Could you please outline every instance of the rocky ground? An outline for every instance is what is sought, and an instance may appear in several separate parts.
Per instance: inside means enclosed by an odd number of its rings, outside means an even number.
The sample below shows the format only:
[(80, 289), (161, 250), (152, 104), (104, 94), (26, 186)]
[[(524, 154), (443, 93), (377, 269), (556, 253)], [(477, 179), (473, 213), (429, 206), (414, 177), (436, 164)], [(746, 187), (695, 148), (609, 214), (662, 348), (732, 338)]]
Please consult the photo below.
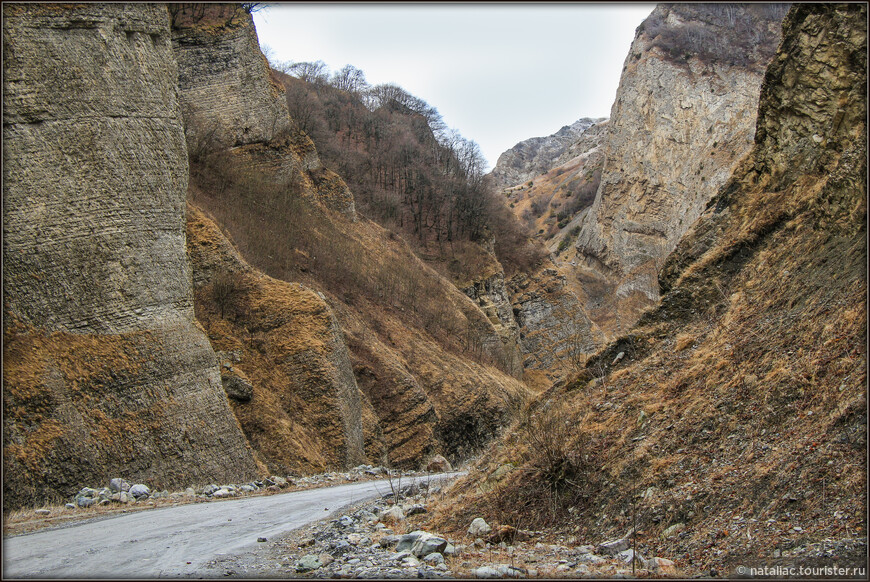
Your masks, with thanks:
[[(453, 537), (426, 530), (426, 519), (429, 508), (441, 498), (441, 488), (436, 485), (420, 487), (393, 482), (393, 491), (386, 491), (381, 499), (357, 505), (344, 511), (341, 515), (298, 530), (279, 540), (264, 540), (262, 551), (244, 555), (221, 558), (210, 565), (216, 575), (250, 577), (355, 578), (382, 579), (417, 578), (521, 578), (581, 577), (612, 578), (680, 576), (680, 572), (671, 560), (654, 556), (647, 558), (638, 555), (632, 565), (633, 552), (628, 539), (613, 540), (596, 545), (579, 543), (577, 539), (547, 540), (543, 532), (517, 530), (509, 526), (493, 527), (480, 518), (474, 519), (465, 535)], [(396, 491), (400, 499), (395, 502)]]

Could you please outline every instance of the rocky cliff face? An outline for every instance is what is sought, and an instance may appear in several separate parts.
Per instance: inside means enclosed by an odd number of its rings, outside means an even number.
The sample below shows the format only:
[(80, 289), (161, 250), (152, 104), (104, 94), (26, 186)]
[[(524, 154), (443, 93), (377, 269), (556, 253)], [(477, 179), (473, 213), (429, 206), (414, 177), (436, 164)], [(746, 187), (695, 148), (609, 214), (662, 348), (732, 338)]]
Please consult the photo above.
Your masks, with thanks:
[(583, 365), (587, 354), (594, 352), (603, 339), (600, 332), (585, 314), (577, 297), (567, 285), (565, 276), (559, 273), (552, 262), (546, 262), (537, 272), (529, 274), (520, 273), (511, 278), (509, 285), (514, 315), (519, 326), (526, 381), (533, 387), (544, 388), (572, 373)]
[(490, 174), (498, 187), (506, 187), (518, 185), (546, 172), (554, 166), (554, 161), (564, 154), (572, 145), (576, 143), (583, 133), (595, 124), (601, 123), (604, 119), (581, 118), (573, 123), (563, 127), (557, 132), (549, 136), (532, 138), (522, 141), (500, 155), (495, 166)]
[(659, 5), (640, 28), (626, 60), (610, 121), (601, 183), (591, 209), (583, 221), (576, 245), (578, 265), (572, 275), (590, 290), (586, 311), (609, 335), (627, 329), (642, 311), (658, 299), (657, 274), (662, 262), (751, 147), (762, 74), (775, 49), (781, 13), (770, 5), (740, 6), (730, 12), (717, 5)]
[(579, 368), (585, 360), (586, 355), (592, 353), (603, 339), (595, 326), (585, 315), (578, 299), (566, 284), (566, 277), (560, 274), (551, 261), (545, 261), (544, 265), (532, 273), (518, 273), (506, 280), (502, 271), (482, 279), (462, 290), (482, 310), (492, 324), (508, 358), (506, 371), (517, 377), (522, 377), (528, 386), (536, 390), (544, 389)]
[(509, 292), (506, 285), (503, 271), (499, 271), (489, 277), (476, 281), (462, 290), (470, 299), (476, 303), (492, 324), (503, 346), (504, 353), (506, 354), (505, 371), (517, 377), (522, 375), (523, 367), (522, 358), (520, 352), (520, 329), (514, 315)]
[(193, 157), (200, 158), (219, 152), (239, 158), (243, 165), (297, 182), (302, 192), (318, 203), (351, 217), (356, 217), (353, 195), (340, 177), (322, 165), (313, 143), (307, 136), (295, 129), (289, 116), (284, 85), (274, 78), (267, 61), (260, 51), (256, 31), (250, 14), (237, 4), (170, 4), (172, 19), (172, 43), (178, 66), (179, 99), (184, 117), (187, 142)]
[(85, 482), (102, 482), (119, 475), (165, 487), (255, 476), (254, 460), (224, 395), (214, 352), (195, 323), (184, 232), (187, 156), (175, 86), (176, 74), (166, 10), (164, 5), (21, 5), (4, 5), (4, 387), (4, 504), (12, 506), (70, 496)]

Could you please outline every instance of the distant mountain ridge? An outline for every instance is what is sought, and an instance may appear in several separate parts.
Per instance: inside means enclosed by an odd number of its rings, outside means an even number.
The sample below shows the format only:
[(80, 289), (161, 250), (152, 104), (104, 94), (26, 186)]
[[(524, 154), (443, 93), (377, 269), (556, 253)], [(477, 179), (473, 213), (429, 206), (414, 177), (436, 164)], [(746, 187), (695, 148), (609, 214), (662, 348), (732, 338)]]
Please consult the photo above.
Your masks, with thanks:
[(495, 167), (490, 174), (498, 187), (506, 187), (520, 184), (548, 171), (553, 167), (555, 160), (561, 157), (566, 150), (579, 140), (581, 135), (594, 125), (604, 122), (606, 118), (592, 118), (584, 117), (569, 125), (564, 126), (554, 134), (543, 137), (534, 137), (520, 142), (500, 155)]

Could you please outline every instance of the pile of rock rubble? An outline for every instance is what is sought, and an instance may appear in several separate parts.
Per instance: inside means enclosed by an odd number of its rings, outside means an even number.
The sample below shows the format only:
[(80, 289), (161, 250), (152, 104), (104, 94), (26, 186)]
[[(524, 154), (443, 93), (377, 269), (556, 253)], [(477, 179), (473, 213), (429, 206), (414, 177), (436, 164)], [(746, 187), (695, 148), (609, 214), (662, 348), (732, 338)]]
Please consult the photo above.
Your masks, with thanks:
[(421, 489), (415, 484), (401, 489), (397, 503), (392, 492), (375, 501), (362, 505), (340, 517), (307, 529), (285, 541), (283, 561), (293, 576), (321, 578), (438, 578), (465, 577), (488, 578), (673, 576), (677, 574), (674, 562), (660, 557), (645, 559), (633, 551), (627, 538), (610, 541), (596, 545), (565, 546), (540, 543), (542, 532), (529, 532), (506, 526), (490, 526), (483, 518), (475, 518), (470, 524), (466, 535), (457, 539), (416, 528), (414, 515), (427, 513), (427, 503), (438, 490), (437, 486)]

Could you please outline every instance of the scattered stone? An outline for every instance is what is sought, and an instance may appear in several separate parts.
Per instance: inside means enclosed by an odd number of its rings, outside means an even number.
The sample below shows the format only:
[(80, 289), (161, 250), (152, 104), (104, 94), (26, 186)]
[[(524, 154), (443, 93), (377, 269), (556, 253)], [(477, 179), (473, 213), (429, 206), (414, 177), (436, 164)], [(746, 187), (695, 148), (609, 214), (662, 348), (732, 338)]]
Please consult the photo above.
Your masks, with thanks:
[(70, 509), (75, 509), (76, 507), (77, 506), (73, 503), (67, 503), (65, 506), (65, 508)]
[(616, 557), (622, 562), (630, 566), (634, 560), (636, 566), (640, 568), (646, 568), (647, 564), (646, 560), (632, 549), (628, 549), (619, 552)]
[(474, 519), (469, 527), (468, 532), (470, 535), (476, 538), (489, 534), (492, 530), (491, 526), (483, 519), (483, 518), (479, 517)]
[(402, 536), (396, 535), (386, 535), (379, 540), (380, 547), (384, 548), (388, 548), (395, 547), (399, 542)]
[(228, 488), (224, 487), (217, 490), (212, 493), (212, 497), (217, 498), (222, 498), (231, 497), (235, 496), (235, 492)]
[(411, 551), (416, 557), (422, 557), (434, 553), (442, 553), (446, 548), (448, 543), (446, 539), (432, 534), (425, 533), (420, 536), (412, 546)]
[(394, 523), (402, 521), (405, 519), (405, 515), (400, 506), (394, 506), (388, 510), (381, 515), (381, 521), (388, 523)]
[(613, 540), (603, 543), (598, 546), (598, 552), (605, 555), (615, 555), (622, 551), (627, 550), (630, 546), (629, 540), (622, 538), (621, 539)]
[(614, 366), (617, 364), (624, 358), (625, 354), (624, 352), (619, 352), (616, 356), (611, 365)]
[(423, 559), (424, 562), (431, 565), (435, 565), (444, 564), (444, 556), (440, 553), (434, 552), (425, 556)]
[(322, 567), (322, 563), (317, 555), (309, 554), (302, 557), (297, 563), (295, 567), (297, 572), (306, 572), (316, 570)]
[(653, 557), (647, 561), (647, 568), (654, 572), (669, 575), (676, 575), (676, 570), (675, 563), (668, 559), (660, 557)]
[(43, 516), (50, 515), (51, 511), (47, 509), (39, 509), (35, 510), (35, 512), (36, 516), (37, 515)]
[(130, 489), (130, 484), (125, 481), (121, 478), (114, 478), (110, 480), (109, 487), (112, 492), (118, 493), (122, 491), (126, 491)]
[(150, 495), (150, 489), (146, 485), (142, 484), (135, 484), (130, 487), (128, 493), (134, 498), (138, 500), (143, 499), (147, 499)]
[(264, 480), (264, 484), (269, 485), (275, 485), (282, 489), (287, 487), (289, 485), (287, 479), (282, 477), (273, 475), (268, 478)]
[(333, 557), (337, 557), (353, 551), (353, 547), (347, 540), (342, 540), (337, 542), (331, 550), (330, 553)]
[(485, 579), (508, 577), (516, 578), (525, 577), (526, 573), (522, 570), (505, 564), (500, 564), (494, 567), (490, 566), (485, 566), (474, 569), (471, 573), (478, 578), (487, 578)]
[(258, 543), (266, 542), (268, 541), (266, 537), (258, 537), (257, 540)]
[(453, 470), (451, 465), (447, 459), (441, 455), (436, 455), (428, 462), (426, 469), (429, 472), (447, 472)]
[(221, 489), (217, 484), (211, 484), (204, 487), (200, 491), (201, 495), (212, 496), (214, 492)]
[(686, 527), (684, 523), (677, 523), (667, 528), (663, 531), (662, 536), (665, 539), (669, 539), (677, 536), (680, 532), (684, 531)]
[(346, 528), (348, 527), (352, 527), (354, 524), (354, 520), (349, 516), (345, 515), (340, 517), (338, 521), (341, 526)]
[(94, 505), (98, 502), (96, 499), (89, 497), (80, 497), (76, 499), (76, 503), (79, 507), (86, 508)]
[(249, 402), (253, 396), (253, 386), (249, 379), (239, 371), (230, 369), (228, 370), (222, 370), (221, 377), (222, 384), (227, 397), (242, 403)]
[(409, 551), (422, 536), (427, 535), (425, 531), (421, 530), (417, 530), (410, 533), (400, 536), (395, 548), (396, 552)]
[(406, 511), (406, 516), (410, 516), (414, 515), (427, 513), (427, 510), (425, 506), (421, 504), (414, 504), (409, 507)]

